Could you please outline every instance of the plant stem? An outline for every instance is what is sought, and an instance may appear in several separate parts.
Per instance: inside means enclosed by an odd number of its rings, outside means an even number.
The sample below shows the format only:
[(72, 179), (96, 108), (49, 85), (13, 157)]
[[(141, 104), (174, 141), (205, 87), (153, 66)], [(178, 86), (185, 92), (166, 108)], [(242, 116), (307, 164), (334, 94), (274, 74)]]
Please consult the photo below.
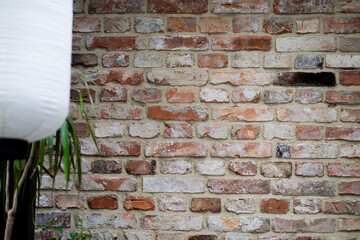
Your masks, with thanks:
[(10, 180), (10, 160), (8, 160), (7, 163), (7, 167), (6, 184), (6, 195), (5, 210), (6, 214), (9, 210), (10, 198), (10, 192), (9, 188)]

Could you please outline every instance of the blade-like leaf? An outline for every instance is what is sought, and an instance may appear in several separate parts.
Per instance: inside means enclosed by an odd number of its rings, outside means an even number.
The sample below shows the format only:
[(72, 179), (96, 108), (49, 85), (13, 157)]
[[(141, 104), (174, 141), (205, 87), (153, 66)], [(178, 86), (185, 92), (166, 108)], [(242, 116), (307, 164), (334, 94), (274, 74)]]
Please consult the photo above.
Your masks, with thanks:
[(67, 190), (70, 174), (70, 147), (68, 131), (66, 123), (66, 121), (61, 127), (60, 129), (63, 152), (64, 166), (65, 180), (66, 184), (66, 188)]
[(50, 136), (48, 139), (48, 147), (49, 163), (49, 171), (52, 172), (53, 166), (53, 136)]
[(78, 188), (80, 192), (81, 186), (82, 173), (81, 164), (81, 159), (80, 150), (81, 152), (79, 141), (76, 134), (73, 122), (71, 116), (69, 116), (68, 119), (70, 131), (74, 142), (75, 154), (76, 162), (76, 166), (78, 177), (78, 181), (79, 186)]

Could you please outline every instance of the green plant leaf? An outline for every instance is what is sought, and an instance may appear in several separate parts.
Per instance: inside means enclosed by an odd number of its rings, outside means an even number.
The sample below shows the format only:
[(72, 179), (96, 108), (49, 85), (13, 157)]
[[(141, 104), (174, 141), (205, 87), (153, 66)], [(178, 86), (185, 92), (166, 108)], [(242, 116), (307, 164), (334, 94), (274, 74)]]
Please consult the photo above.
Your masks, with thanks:
[(59, 226), (55, 228), (62, 233), (64, 232), (64, 228)]
[(63, 152), (64, 166), (65, 179), (66, 185), (66, 189), (68, 188), (68, 184), (70, 175), (70, 147), (68, 131), (67, 127), (66, 122), (61, 126), (60, 130), (62, 143)]
[(70, 235), (72, 239), (73, 240), (79, 239), (78, 238), (78, 233), (70, 233)]
[(70, 133), (71, 133), (74, 144), (75, 154), (76, 162), (76, 166), (78, 177), (78, 189), (80, 192), (82, 179), (81, 160), (81, 153), (80, 144), (78, 139), (76, 135), (75, 128), (71, 117), (69, 114), (68, 118), (69, 128), (71, 130)]
[(53, 136), (50, 136), (48, 139), (48, 147), (49, 163), (49, 171), (52, 172), (53, 166), (52, 167), (53, 163)]

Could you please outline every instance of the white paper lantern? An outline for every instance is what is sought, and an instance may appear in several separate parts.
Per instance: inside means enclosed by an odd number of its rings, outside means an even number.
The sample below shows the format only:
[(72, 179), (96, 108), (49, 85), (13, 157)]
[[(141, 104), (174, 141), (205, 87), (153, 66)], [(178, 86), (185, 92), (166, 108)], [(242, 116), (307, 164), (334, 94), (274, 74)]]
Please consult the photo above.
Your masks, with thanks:
[(64, 121), (68, 113), (69, 106), (72, 34), (72, 0), (0, 0), (0, 139), (17, 139), (32, 142), (48, 136), (56, 132)]

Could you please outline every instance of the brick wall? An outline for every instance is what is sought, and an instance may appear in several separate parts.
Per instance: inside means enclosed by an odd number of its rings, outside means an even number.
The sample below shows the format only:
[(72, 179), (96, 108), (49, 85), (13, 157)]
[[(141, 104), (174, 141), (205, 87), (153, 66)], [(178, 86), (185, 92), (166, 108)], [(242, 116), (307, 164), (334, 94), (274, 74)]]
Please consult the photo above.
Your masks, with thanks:
[[(78, 134), (83, 138), (84, 170), (81, 194), (77, 195), (75, 182), (70, 184), (71, 191), (67, 194), (63, 191), (43, 192), (41, 204), (45, 212), (38, 215), (37, 222), (44, 225), (46, 217), (74, 232), (78, 211), (88, 217), (85, 226), (117, 216), (116, 220), (96, 226), (98, 239), (110, 239), (115, 235), (119, 239), (138, 240), (271, 240), (350, 240), (360, 239), (360, 143), (360, 53), (360, 1), (355, 0), (100, 0), (75, 0), (72, 66), (88, 74), (92, 97), (95, 99), (98, 121), (93, 121), (95, 133), (104, 161), (100, 160), (81, 119), (77, 120)], [(73, 89), (85, 88), (73, 74)], [(49, 189), (51, 185), (49, 179), (43, 178), (43, 189)], [(64, 190), (64, 184), (60, 178), (54, 188)], [(78, 109), (73, 105), (72, 110), (74, 117), (79, 115)], [(79, 98), (74, 90), (71, 95), (73, 100)], [(88, 107), (90, 118), (95, 116)]]

